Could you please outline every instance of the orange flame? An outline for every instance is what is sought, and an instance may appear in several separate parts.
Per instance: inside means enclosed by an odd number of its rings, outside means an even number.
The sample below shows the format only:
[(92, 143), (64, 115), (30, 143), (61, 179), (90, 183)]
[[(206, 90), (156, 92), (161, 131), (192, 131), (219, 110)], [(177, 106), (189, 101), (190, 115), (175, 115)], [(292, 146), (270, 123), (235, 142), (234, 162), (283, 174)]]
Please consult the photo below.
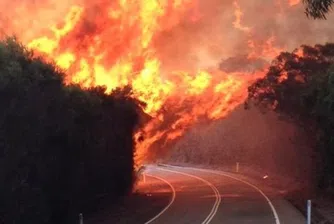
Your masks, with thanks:
[[(194, 123), (202, 119), (215, 120), (225, 117), (228, 113), (245, 100), (247, 93), (247, 86), (257, 78), (264, 75), (264, 70), (250, 74), (238, 73), (227, 73), (217, 70), (173, 71), (165, 69), (159, 57), (155, 44), (157, 39), (163, 32), (171, 29), (186, 20), (195, 23), (201, 20), (201, 15), (198, 9), (198, 2), (191, 0), (117, 0), (111, 2), (106, 0), (94, 0), (89, 3), (83, 4), (78, 0), (78, 4), (72, 6), (62, 21), (49, 26), (43, 30), (29, 37), (24, 38), (28, 46), (54, 60), (59, 66), (67, 71), (66, 83), (78, 83), (84, 87), (105, 85), (110, 93), (114, 88), (132, 84), (134, 94), (138, 99), (147, 103), (145, 110), (153, 119), (141, 131), (136, 134), (135, 139), (144, 134), (144, 140), (137, 143), (137, 162), (141, 162), (149, 153), (149, 149), (159, 141), (159, 147), (181, 136)], [(248, 46), (251, 51), (247, 57), (252, 58), (260, 57), (269, 58), (276, 56), (281, 49), (273, 46), (275, 39), (273, 35), (266, 43), (258, 43), (252, 39), (251, 28), (242, 25), (243, 12), (236, 0), (233, 27), (248, 33)]]
[(299, 4), (301, 1), (302, 0), (288, 0), (290, 6), (294, 6)]
[(236, 17), (234, 22), (233, 23), (233, 24), (235, 28), (245, 32), (250, 32), (251, 30), (251, 28), (246, 26), (244, 26), (241, 24), (243, 13), (241, 10), (241, 9), (237, 1), (233, 1), (235, 2), (233, 3), (235, 8), (236, 8), (234, 12), (235, 17)]

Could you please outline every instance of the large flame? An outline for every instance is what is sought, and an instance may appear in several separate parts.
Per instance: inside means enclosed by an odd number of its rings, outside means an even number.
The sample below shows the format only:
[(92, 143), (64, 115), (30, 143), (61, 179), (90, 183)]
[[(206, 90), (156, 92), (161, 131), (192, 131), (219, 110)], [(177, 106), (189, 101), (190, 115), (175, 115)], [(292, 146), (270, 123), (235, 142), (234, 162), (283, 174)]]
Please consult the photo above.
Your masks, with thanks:
[[(222, 58), (221, 51), (215, 52), (222, 47), (213, 42), (220, 42), (227, 49), (229, 44), (223, 34), (216, 35), (219, 26), (212, 22), (207, 10), (206, 5), (221, 3), (215, 0), (204, 4), (202, 0), (117, 0), (113, 1), (101, 0), (72, 0), (67, 2), (55, 13), (51, 10), (38, 11), (28, 10), (23, 7), (15, 7), (26, 16), (33, 15), (45, 17), (45, 22), (33, 22), (29, 25), (33, 28), (26, 30), (28, 21), (16, 21), (1, 27), (8, 32), (16, 32), (21, 39), (30, 47), (56, 61), (59, 66), (67, 71), (66, 83), (78, 83), (84, 87), (103, 85), (107, 86), (107, 91), (111, 92), (115, 88), (131, 84), (136, 98), (147, 103), (145, 110), (152, 118), (142, 131), (136, 134), (136, 138), (141, 139), (137, 144), (137, 162), (141, 162), (149, 154), (149, 150), (155, 144), (159, 143), (157, 147), (161, 147), (171, 141), (179, 137), (193, 124), (203, 119), (212, 120), (223, 118), (246, 98), (247, 86), (256, 79), (264, 75), (265, 70), (262, 66), (250, 72), (238, 71), (228, 73), (215, 68), (207, 69), (201, 63), (212, 60), (212, 56), (208, 56), (208, 50)], [(258, 33), (253, 27), (245, 24), (243, 19), (244, 13), (238, 1), (230, 1), (231, 14), (230, 29), (239, 30), (242, 34), (243, 46), (246, 50), (247, 60), (252, 60), (260, 58), (270, 60), (284, 48), (275, 46), (275, 35), (269, 35), (263, 40), (256, 37)], [(200, 55), (200, 60), (189, 61), (189, 53)], [(284, 4), (294, 6), (300, 2), (295, 0), (289, 0)], [(207, 34), (197, 30), (197, 23), (206, 30)], [(54, 6), (58, 3), (49, 1)]]

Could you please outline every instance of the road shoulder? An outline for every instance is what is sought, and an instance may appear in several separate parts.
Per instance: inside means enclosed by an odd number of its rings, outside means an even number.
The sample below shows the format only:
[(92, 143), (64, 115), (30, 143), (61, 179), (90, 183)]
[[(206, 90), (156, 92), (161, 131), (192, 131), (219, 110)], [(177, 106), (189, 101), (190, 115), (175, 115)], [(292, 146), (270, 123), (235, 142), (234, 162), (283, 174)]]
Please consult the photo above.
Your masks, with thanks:
[(155, 178), (146, 176), (146, 181), (150, 183), (155, 182), (159, 184), (161, 191), (159, 192), (153, 191), (152, 186), (141, 181), (136, 187), (136, 192), (128, 196), (119, 202), (96, 213), (91, 215), (85, 219), (84, 224), (103, 224), (116, 223), (120, 224), (131, 223), (144, 223), (146, 222), (163, 210), (170, 201), (172, 194), (171, 190), (167, 184)]

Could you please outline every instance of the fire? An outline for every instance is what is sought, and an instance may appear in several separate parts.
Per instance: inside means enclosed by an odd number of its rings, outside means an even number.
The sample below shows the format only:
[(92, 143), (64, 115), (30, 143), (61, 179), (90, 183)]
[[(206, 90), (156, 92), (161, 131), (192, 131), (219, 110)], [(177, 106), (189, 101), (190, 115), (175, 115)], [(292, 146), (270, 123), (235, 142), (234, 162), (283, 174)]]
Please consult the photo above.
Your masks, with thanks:
[[(77, 83), (84, 87), (102, 85), (106, 86), (109, 93), (115, 88), (131, 84), (133, 88), (134, 96), (148, 105), (144, 111), (152, 117), (150, 121), (143, 129), (135, 135), (135, 139), (145, 138), (137, 143), (137, 162), (144, 160), (149, 153), (149, 149), (157, 144), (161, 147), (178, 138), (193, 124), (202, 120), (214, 120), (222, 118), (245, 100), (247, 93), (247, 86), (257, 78), (265, 75), (265, 69), (249, 74), (238, 72), (228, 73), (214, 69), (189, 69), (174, 71), (165, 68), (159, 54), (157, 46), (159, 35), (170, 30), (186, 21), (190, 24), (200, 22), (202, 17), (197, 0), (92, 0), (89, 4), (78, 0), (69, 9), (66, 15), (60, 20), (31, 35), (21, 35), (27, 46), (55, 61), (57, 65), (66, 70), (68, 75), (66, 79), (66, 83)], [(275, 37), (271, 37), (265, 42), (258, 43), (253, 38), (252, 28), (243, 25), (243, 11), (236, 0), (233, 5), (235, 9), (234, 13), (235, 19), (232, 23), (234, 28), (245, 32), (248, 40), (249, 58), (273, 58), (283, 49), (274, 47)], [(289, 0), (290, 5), (300, 2)]]
[(241, 24), (243, 13), (237, 1), (233, 1), (235, 2), (233, 3), (235, 7), (236, 8), (234, 13), (236, 18), (234, 22), (233, 21), (233, 25), (235, 28), (245, 32), (250, 32), (251, 30), (251, 28), (246, 26), (244, 26)]
[(298, 5), (301, 1), (302, 0), (289, 0), (289, 5), (292, 6)]
[(284, 51), (284, 48), (274, 47), (275, 38), (276, 37), (272, 36), (266, 41), (261, 45), (260, 46), (255, 43), (251, 40), (248, 41), (248, 46), (251, 50), (252, 51), (248, 54), (248, 58), (259, 58), (259, 57), (268, 59), (275, 58), (280, 52)]

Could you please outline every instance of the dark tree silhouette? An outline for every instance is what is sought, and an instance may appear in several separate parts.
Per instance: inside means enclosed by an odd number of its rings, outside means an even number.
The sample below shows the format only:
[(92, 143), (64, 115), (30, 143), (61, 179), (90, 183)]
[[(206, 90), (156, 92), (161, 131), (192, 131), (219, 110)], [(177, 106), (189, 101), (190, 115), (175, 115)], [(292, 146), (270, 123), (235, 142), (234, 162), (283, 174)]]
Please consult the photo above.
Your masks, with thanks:
[(133, 135), (139, 120), (139, 113), (143, 105), (131, 98), (131, 88), (120, 89), (109, 95), (105, 94), (105, 88), (99, 87), (84, 90), (75, 85), (65, 86), (63, 80), (65, 74), (54, 65), (43, 61), (23, 46), (13, 37), (0, 42), (0, 182), (0, 223), (74, 223), (79, 212), (88, 212), (97, 207), (103, 198), (113, 201), (131, 191), (134, 178), (133, 171), (134, 163), (133, 159), (134, 149)]
[(326, 19), (326, 14), (328, 14), (332, 9), (333, 3), (334, 5), (334, 0), (303, 0), (304, 3), (306, 7), (305, 12), (307, 16), (316, 19)]

